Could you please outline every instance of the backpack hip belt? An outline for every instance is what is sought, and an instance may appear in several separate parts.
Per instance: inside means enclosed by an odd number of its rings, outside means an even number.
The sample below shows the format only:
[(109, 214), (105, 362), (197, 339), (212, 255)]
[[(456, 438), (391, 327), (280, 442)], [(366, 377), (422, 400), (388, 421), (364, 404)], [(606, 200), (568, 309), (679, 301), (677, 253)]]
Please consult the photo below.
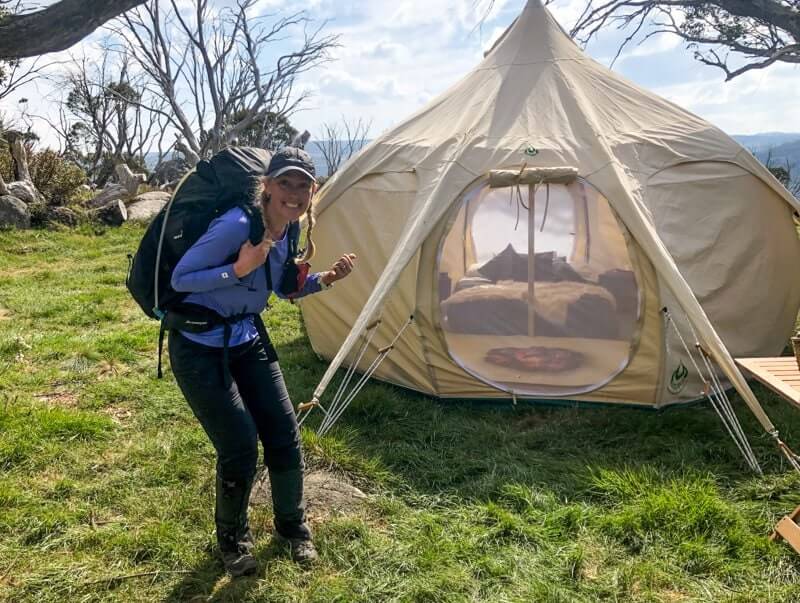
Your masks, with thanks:
[(223, 351), (223, 380), (226, 388), (231, 386), (232, 381), (229, 366), (229, 348), (232, 326), (249, 317), (253, 317), (255, 326), (266, 352), (268, 362), (274, 362), (278, 360), (278, 356), (261, 317), (259, 313), (242, 313), (224, 317), (209, 308), (195, 304), (185, 303), (167, 311), (161, 319), (158, 346), (158, 379), (163, 377), (162, 366), (163, 342), (165, 333), (169, 330), (180, 330), (195, 333), (203, 333), (220, 326), (224, 326)]

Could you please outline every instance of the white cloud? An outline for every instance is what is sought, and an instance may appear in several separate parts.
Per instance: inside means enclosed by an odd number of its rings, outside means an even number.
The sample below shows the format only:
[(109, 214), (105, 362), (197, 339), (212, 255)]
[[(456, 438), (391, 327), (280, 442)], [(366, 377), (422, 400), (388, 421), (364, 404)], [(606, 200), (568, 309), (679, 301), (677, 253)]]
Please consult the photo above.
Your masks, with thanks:
[(717, 75), (714, 80), (696, 80), (655, 89), (656, 93), (698, 114), (729, 133), (748, 134), (771, 131), (800, 132), (800, 115), (796, 109), (797, 99), (800, 95), (800, 68), (787, 64), (776, 64), (767, 69), (751, 71), (726, 83), (721, 72), (716, 71)]
[[(485, 16), (491, 0), (398, 0), (393, 2), (358, 0), (298, 0), (289, 7), (279, 0), (260, 0), (255, 7), (259, 13), (305, 9), (317, 24), (327, 21), (325, 32), (340, 35), (341, 46), (332, 53), (335, 60), (303, 76), (296, 89), (313, 95), (292, 119), (297, 127), (319, 133), (321, 123), (360, 118), (373, 121), (372, 136), (404, 119), (469, 72), (483, 58), (483, 51), (490, 47), (525, 6), (525, 0), (495, 0), (489, 15)], [(695, 62), (677, 37), (663, 35), (627, 50), (614, 69), (642, 86), (660, 94), (733, 133), (768, 131), (800, 131), (800, 113), (793, 107), (800, 95), (800, 72), (790, 65), (776, 65), (724, 83), (722, 73)], [(589, 46), (588, 53), (607, 65), (624, 35), (611, 28)], [(566, 30), (574, 23), (585, 6), (585, 0), (559, 0), (549, 8)], [(15, 109), (17, 97), (24, 95), (43, 107), (47, 102), (34, 99), (53, 87), (41, 83), (39, 93), (32, 87), (4, 102), (0, 109)], [(96, 52), (89, 43), (81, 45), (89, 52)]]

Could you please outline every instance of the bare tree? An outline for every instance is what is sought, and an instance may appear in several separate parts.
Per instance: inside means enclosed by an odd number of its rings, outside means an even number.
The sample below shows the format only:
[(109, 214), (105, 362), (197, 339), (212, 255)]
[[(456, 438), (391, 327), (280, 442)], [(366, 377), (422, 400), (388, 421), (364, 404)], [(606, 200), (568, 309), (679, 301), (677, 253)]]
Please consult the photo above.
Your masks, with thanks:
[[(600, 0), (589, 0), (585, 9), (573, 27), (571, 35), (584, 44), (603, 29), (611, 25), (629, 32), (618, 50), (617, 56), (644, 31), (641, 41), (660, 33), (674, 34), (685, 40), (694, 51), (695, 58), (702, 63), (722, 69), (730, 80), (750, 70), (764, 68), (777, 62), (800, 63), (800, 0)], [(742, 66), (732, 67), (730, 61), (732, 54), (745, 62)]]
[[(81, 40), (107, 21), (136, 6), (141, 4), (146, 0), (61, 0), (45, 8), (28, 12), (22, 10), (14, 10), (12, 14), (0, 15), (0, 59), (16, 59), (49, 53), (66, 49)], [(13, 5), (18, 9), (22, 3), (15, 0), (1, 0), (0, 4)]]
[[(272, 15), (255, 17), (258, 0), (237, 0), (234, 5), (211, 6), (209, 0), (189, 0), (193, 10), (180, 9), (187, 3), (170, 0), (169, 3), (152, 1), (123, 17), (123, 24), (114, 30), (124, 38), (137, 65), (148, 77), (148, 86), (159, 91), (170, 107), (161, 111), (180, 135), (175, 148), (184, 149), (190, 162), (218, 151), (260, 122), (268, 123), (272, 119), (277, 123), (291, 115), (307, 95), (294, 93), (294, 84), (299, 75), (328, 60), (330, 51), (337, 43), (337, 36), (322, 35), (322, 27), (311, 29), (310, 20), (301, 12), (283, 17)], [(268, 52), (273, 44), (284, 43), (294, 29), (302, 29), (303, 39), (296, 50), (269, 57)]]
[(93, 62), (84, 57), (75, 61), (74, 66), (61, 80), (61, 88), (67, 95), (57, 123), (47, 121), (63, 138), (66, 153), (82, 163), (93, 182), (102, 185), (116, 164), (133, 162), (142, 167), (146, 155), (157, 141), (161, 149), (166, 129), (166, 120), (161, 112), (166, 106), (164, 100), (147, 92), (141, 77), (131, 75), (129, 57), (123, 53), (103, 52), (100, 62)]
[(14, 92), (19, 88), (37, 79), (42, 76), (42, 72), (47, 68), (52, 67), (52, 63), (43, 62), (40, 57), (30, 60), (13, 59), (5, 62), (0, 62), (0, 101)]
[(343, 117), (340, 124), (323, 123), (322, 127), (324, 139), (316, 142), (327, 166), (327, 176), (332, 176), (347, 160), (364, 146), (368, 138), (371, 127), (371, 122), (364, 122), (361, 117), (356, 121), (349, 121)]

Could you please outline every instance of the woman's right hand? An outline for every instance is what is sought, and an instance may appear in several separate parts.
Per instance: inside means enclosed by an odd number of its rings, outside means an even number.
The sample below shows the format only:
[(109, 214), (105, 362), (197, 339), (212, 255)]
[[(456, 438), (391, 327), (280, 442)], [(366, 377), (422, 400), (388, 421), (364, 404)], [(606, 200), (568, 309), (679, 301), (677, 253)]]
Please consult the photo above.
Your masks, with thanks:
[(273, 243), (272, 239), (265, 237), (262, 242), (256, 245), (252, 244), (248, 238), (241, 247), (237, 259), (233, 265), (233, 270), (237, 278), (242, 278), (266, 262), (266, 258)]

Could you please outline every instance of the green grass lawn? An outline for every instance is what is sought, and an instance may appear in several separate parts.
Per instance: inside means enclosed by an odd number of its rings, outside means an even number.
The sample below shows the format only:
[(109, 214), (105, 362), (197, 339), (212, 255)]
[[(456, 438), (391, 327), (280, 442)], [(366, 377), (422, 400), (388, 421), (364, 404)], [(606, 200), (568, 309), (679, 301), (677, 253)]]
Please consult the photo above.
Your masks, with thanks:
[[(143, 316), (125, 291), (126, 254), (134, 250), (143, 230), (130, 226), (104, 231), (0, 233), (0, 601), (373, 601), (800, 601), (800, 558), (785, 544), (772, 544), (767, 538), (776, 520), (800, 504), (800, 476), (793, 474), (738, 399), (734, 402), (766, 475), (760, 479), (749, 472), (715, 414), (706, 405), (658, 412), (617, 409), (506, 407), (443, 403), (376, 382), (368, 385), (328, 438), (303, 432), (308, 464), (345, 474), (369, 495), (368, 503), (356, 514), (328, 519), (314, 526), (322, 561), (311, 570), (296, 566), (270, 539), (271, 516), (264, 507), (252, 510), (260, 575), (232, 582), (224, 577), (213, 551), (214, 452), (169, 375), (155, 380), (156, 324)], [(296, 306), (278, 302), (266, 316), (294, 402), (308, 400), (325, 367), (310, 350)], [(800, 449), (800, 414), (762, 389), (755, 391), (789, 443)]]

